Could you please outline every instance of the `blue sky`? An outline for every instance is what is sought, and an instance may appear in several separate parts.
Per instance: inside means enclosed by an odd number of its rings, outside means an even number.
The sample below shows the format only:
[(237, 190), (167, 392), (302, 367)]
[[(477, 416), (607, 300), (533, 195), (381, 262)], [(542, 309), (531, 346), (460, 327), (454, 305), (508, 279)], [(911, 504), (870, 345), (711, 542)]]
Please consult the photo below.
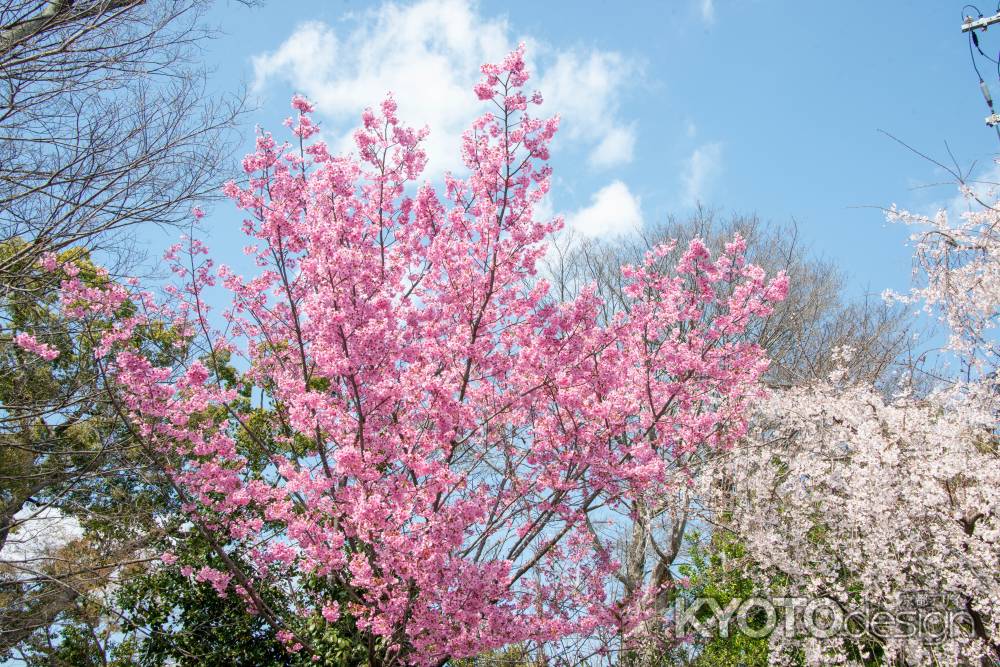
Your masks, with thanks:
[[(950, 203), (956, 193), (947, 174), (877, 131), (883, 129), (937, 159), (950, 161), (945, 141), (963, 169), (977, 162), (979, 175), (997, 180), (993, 160), (999, 142), (983, 122), (986, 111), (970, 61), (967, 40), (959, 31), (961, 2), (797, 3), (757, 0), (679, 0), (655, 2), (549, 2), (438, 0), (386, 3), (335, 0), (291, 3), (273, 1), (253, 10), (235, 3), (219, 4), (208, 18), (226, 32), (206, 50), (214, 87), (231, 90), (244, 81), (260, 106), (243, 132), (250, 146), (254, 122), (279, 134), (293, 91), (314, 98), (328, 143), (343, 147), (360, 111), (392, 89), (404, 118), (415, 125), (430, 124), (431, 177), (457, 164), (457, 134), (480, 109), (470, 88), (482, 59), (496, 59), (520, 41), (527, 41), (536, 86), (564, 120), (554, 151), (555, 184), (548, 205), (587, 235), (611, 235), (687, 212), (698, 201), (721, 212), (755, 212), (767, 220), (797, 222), (802, 236), (815, 251), (847, 269), (854, 294), (907, 287), (910, 267), (905, 228), (887, 225), (879, 208), (895, 204), (925, 212)], [(206, 219), (210, 240), (226, 262), (244, 243), (234, 242), (239, 216), (223, 202)], [(1000, 50), (1000, 31), (982, 36), (985, 49)], [(982, 70), (1000, 96), (995, 70)]]

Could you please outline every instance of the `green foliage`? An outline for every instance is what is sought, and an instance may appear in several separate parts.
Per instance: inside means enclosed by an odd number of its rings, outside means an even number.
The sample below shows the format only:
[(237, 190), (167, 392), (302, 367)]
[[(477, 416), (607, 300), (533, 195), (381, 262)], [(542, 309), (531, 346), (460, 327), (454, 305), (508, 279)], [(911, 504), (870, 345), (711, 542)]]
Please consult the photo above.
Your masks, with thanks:
[[(221, 569), (223, 565), (206, 542), (195, 532), (183, 538), (176, 550), (178, 562), (170, 566), (159, 567), (137, 577), (123, 586), (117, 597), (117, 606), (125, 610), (121, 630), (128, 638), (126, 644), (133, 664), (151, 667), (167, 664), (182, 666), (269, 667), (304, 665), (320, 665), (334, 667), (350, 667), (367, 663), (367, 653), (351, 618), (345, 614), (332, 625), (318, 615), (303, 620), (302, 635), (309, 642), (312, 652), (289, 653), (276, 636), (276, 631), (261, 614), (250, 614), (243, 600), (234, 593), (221, 598), (209, 584), (196, 582), (181, 571), (185, 564), (206, 564)], [(274, 609), (285, 609), (285, 603), (279, 586), (257, 592), (268, 606)], [(230, 554), (235, 560), (240, 561), (240, 554)], [(312, 655), (319, 655), (319, 660), (313, 662)]]
[[(244, 601), (233, 595), (221, 598), (209, 584), (196, 582), (182, 574), (178, 565), (156, 568), (125, 583), (117, 597), (118, 606), (126, 611), (122, 623), (122, 631), (132, 636), (132, 649), (134, 664), (152, 667), (165, 664), (245, 667), (290, 665), (297, 664), (275, 637), (275, 632), (261, 616), (248, 614)], [(208, 546), (194, 534), (184, 540), (181, 561), (198, 561), (218, 565)]]
[[(679, 566), (679, 572), (690, 580), (690, 586), (683, 594), (686, 599), (706, 598), (713, 599), (724, 609), (734, 600), (745, 600), (762, 594), (747, 571), (745, 549), (736, 539), (721, 532), (714, 533), (705, 545), (701, 541), (701, 535), (697, 532), (690, 535), (690, 562)], [(712, 612), (707, 607), (702, 607), (695, 617), (714, 633), (708, 638), (696, 637), (691, 667), (766, 667), (768, 663), (768, 639), (751, 637), (739, 631), (734, 622), (730, 626), (729, 631), (724, 637), (718, 627), (707, 622)], [(748, 619), (748, 626), (755, 630), (763, 627), (766, 621), (762, 611)]]
[[(0, 433), (0, 548), (9, 538), (17, 539), (20, 528), (15, 517), (28, 511), (42, 511), (78, 522), (83, 534), (60, 551), (0, 571), (0, 655), (37, 632), (44, 641), (40, 644), (49, 664), (64, 660), (56, 654), (76, 651), (88, 635), (70, 614), (86, 602), (88, 594), (102, 586), (116, 564), (132, 560), (142, 538), (157, 531), (153, 513), (164, 506), (161, 489), (139, 473), (149, 464), (105, 397), (103, 372), (94, 354), (98, 334), (132, 311), (133, 305), (127, 303), (112, 317), (94, 316), (84, 324), (63, 318), (58, 297), (59, 283), (68, 276), (61, 270), (51, 272), (30, 262), (23, 241), (15, 239), (0, 243), (0, 259), (6, 268), (0, 291), (0, 402), (4, 407)], [(60, 261), (73, 261), (80, 270), (77, 277), (90, 287), (105, 286), (109, 280), (82, 251), (71, 249), (60, 254)], [(13, 338), (23, 332), (59, 350), (58, 357), (49, 361), (16, 345)], [(147, 338), (151, 350), (164, 344), (166, 336)], [(53, 623), (67, 635), (52, 642)], [(68, 664), (87, 664), (72, 656)]]
[[(690, 586), (682, 595), (688, 601), (700, 598), (714, 599), (723, 610), (733, 600), (780, 597), (785, 589), (787, 582), (782, 576), (754, 576), (754, 564), (741, 543), (730, 534), (717, 531), (704, 543), (699, 533), (690, 534), (690, 561), (679, 567), (680, 574), (689, 578)], [(691, 652), (690, 667), (766, 667), (769, 663), (769, 641), (767, 637), (755, 638), (739, 631), (734, 614), (727, 636), (723, 636), (718, 627), (709, 621), (712, 611), (705, 605), (695, 616), (712, 635), (708, 637), (696, 637)], [(883, 651), (877, 640), (867, 637), (858, 641), (844, 640), (846, 653), (856, 664), (874, 667), (883, 665)], [(749, 628), (756, 630), (765, 627), (766, 617), (763, 610), (755, 609), (748, 621)], [(810, 533), (810, 539), (822, 541), (826, 528), (818, 523)], [(805, 656), (798, 650), (786, 664), (805, 666)], [(784, 621), (779, 607), (775, 631), (780, 631)], [(761, 580), (768, 583), (762, 587)]]
[(368, 655), (379, 655), (383, 647), (383, 640), (358, 630), (353, 617), (348, 612), (350, 601), (344, 589), (329, 578), (316, 576), (304, 577), (305, 589), (311, 593), (322, 594), (323, 599), (337, 602), (340, 608), (340, 617), (333, 623), (328, 622), (318, 613), (309, 618), (300, 633), (309, 643), (315, 654), (319, 655), (321, 659), (318, 664), (334, 667), (352, 667), (356, 665), (368, 664)]

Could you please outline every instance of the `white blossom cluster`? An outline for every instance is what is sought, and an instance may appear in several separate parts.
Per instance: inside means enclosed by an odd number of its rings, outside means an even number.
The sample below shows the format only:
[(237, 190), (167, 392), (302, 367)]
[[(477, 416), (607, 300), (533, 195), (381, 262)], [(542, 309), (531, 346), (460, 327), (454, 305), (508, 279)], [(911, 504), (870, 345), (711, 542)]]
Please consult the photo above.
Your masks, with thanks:
[(915, 285), (909, 295), (885, 294), (890, 298), (921, 305), (924, 311), (935, 316), (946, 324), (950, 333), (949, 348), (958, 353), (978, 372), (989, 374), (999, 363), (996, 330), (1000, 308), (1000, 202), (994, 189), (981, 194), (966, 186), (962, 186), (961, 205), (952, 207), (952, 211), (941, 209), (935, 216), (926, 216), (892, 207), (888, 213), (888, 221), (908, 225), (915, 230), (910, 238), (914, 252)]

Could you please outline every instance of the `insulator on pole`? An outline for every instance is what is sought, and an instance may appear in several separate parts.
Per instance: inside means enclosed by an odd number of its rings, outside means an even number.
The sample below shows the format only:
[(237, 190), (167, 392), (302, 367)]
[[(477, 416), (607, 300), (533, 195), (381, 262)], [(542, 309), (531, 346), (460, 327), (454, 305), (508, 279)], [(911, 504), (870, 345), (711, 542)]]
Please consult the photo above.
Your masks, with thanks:
[(993, 111), (993, 101), (988, 87), (985, 81), (980, 80), (980, 87), (985, 100), (989, 108)]

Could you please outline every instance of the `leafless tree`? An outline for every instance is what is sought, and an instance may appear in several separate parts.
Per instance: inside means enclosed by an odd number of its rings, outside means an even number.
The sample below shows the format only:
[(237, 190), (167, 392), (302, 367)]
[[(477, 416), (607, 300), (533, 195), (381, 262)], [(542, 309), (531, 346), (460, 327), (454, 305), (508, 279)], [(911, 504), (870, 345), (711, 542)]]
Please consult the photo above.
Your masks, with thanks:
[[(595, 282), (605, 304), (605, 319), (629, 307), (620, 268), (625, 264), (641, 264), (646, 252), (656, 244), (673, 239), (678, 241), (675, 252), (662, 261), (666, 271), (675, 265), (691, 238), (701, 238), (715, 253), (738, 232), (747, 240), (748, 258), (772, 275), (784, 269), (791, 280), (788, 296), (773, 313), (749, 331), (748, 336), (765, 348), (772, 362), (764, 381), (774, 387), (786, 387), (826, 377), (837, 365), (832, 352), (846, 346), (853, 350), (848, 369), (853, 376), (888, 388), (894, 385), (912, 337), (905, 313), (875, 297), (849, 298), (845, 273), (833, 263), (815, 255), (801, 242), (796, 225), (767, 223), (752, 215), (735, 215), (724, 220), (710, 210), (699, 209), (686, 219), (671, 218), (638, 234), (611, 241), (582, 239), (568, 235), (557, 241), (548, 257), (547, 270), (557, 298), (567, 299), (589, 282)], [(704, 521), (707, 515), (696, 494), (685, 482), (686, 476), (706, 462), (712, 453), (698, 450), (677, 460), (678, 481), (676, 494), (638, 501), (628, 508), (631, 515), (620, 523), (629, 528), (620, 535), (622, 564), (619, 580), (625, 592), (635, 596), (650, 582), (661, 589), (648, 604), (658, 612), (634, 637), (639, 663), (657, 664), (670, 643), (655, 641), (663, 629), (659, 620), (667, 617), (675, 566), (684, 558), (685, 537), (692, 527), (704, 532), (708, 527)]]
[[(101, 397), (102, 381), (79, 332), (60, 320), (52, 304), (58, 277), (38, 269), (44, 253), (76, 253), (81, 259), (96, 255), (112, 266), (127, 255), (129, 236), (140, 229), (177, 225), (188, 218), (192, 205), (214, 196), (229, 174), (236, 124), (245, 109), (241, 95), (211, 95), (199, 48), (214, 33), (205, 23), (209, 0), (0, 0), (0, 654), (38, 629), (49, 625), (91, 591), (98, 590), (126, 564), (143, 559), (143, 551), (163, 531), (163, 521), (153, 521), (153, 508), (128, 495), (156, 489), (156, 479)], [(41, 553), (23, 540), (32, 527), (71, 516), (79, 527), (70, 540)], [(24, 355), (11, 341), (23, 330), (60, 349), (61, 357), (51, 364)]]
[(9, 285), (14, 268), (43, 253), (81, 245), (107, 249), (120, 231), (139, 225), (172, 225), (184, 219), (192, 204), (217, 191), (231, 147), (229, 131), (242, 109), (240, 98), (216, 99), (206, 94), (205, 70), (198, 64), (199, 43), (212, 35), (202, 24), (206, 0), (49, 0), (3, 0), (0, 12), (0, 241), (20, 238), (28, 243), (0, 260), (0, 284)]
[(783, 269), (791, 280), (788, 296), (771, 315), (749, 332), (749, 336), (767, 350), (772, 364), (766, 382), (783, 387), (825, 377), (832, 368), (831, 350), (848, 345), (855, 350), (849, 369), (858, 377), (884, 383), (890, 382), (896, 361), (907, 351), (909, 328), (903, 310), (887, 304), (878, 296), (853, 298), (847, 293), (847, 276), (836, 264), (811, 252), (801, 241), (796, 225), (768, 223), (753, 215), (735, 215), (725, 220), (709, 209), (699, 209), (686, 219), (671, 218), (638, 234), (611, 241), (582, 239), (569, 236), (557, 243), (546, 266), (559, 297), (566, 298), (590, 281), (595, 281), (605, 302), (606, 318), (628, 305), (620, 269), (623, 264), (641, 264), (644, 254), (656, 244), (673, 239), (678, 242), (674, 253), (663, 260), (664, 266), (673, 266), (692, 238), (701, 238), (715, 253), (738, 232), (746, 239), (748, 260), (764, 268), (771, 276)]

